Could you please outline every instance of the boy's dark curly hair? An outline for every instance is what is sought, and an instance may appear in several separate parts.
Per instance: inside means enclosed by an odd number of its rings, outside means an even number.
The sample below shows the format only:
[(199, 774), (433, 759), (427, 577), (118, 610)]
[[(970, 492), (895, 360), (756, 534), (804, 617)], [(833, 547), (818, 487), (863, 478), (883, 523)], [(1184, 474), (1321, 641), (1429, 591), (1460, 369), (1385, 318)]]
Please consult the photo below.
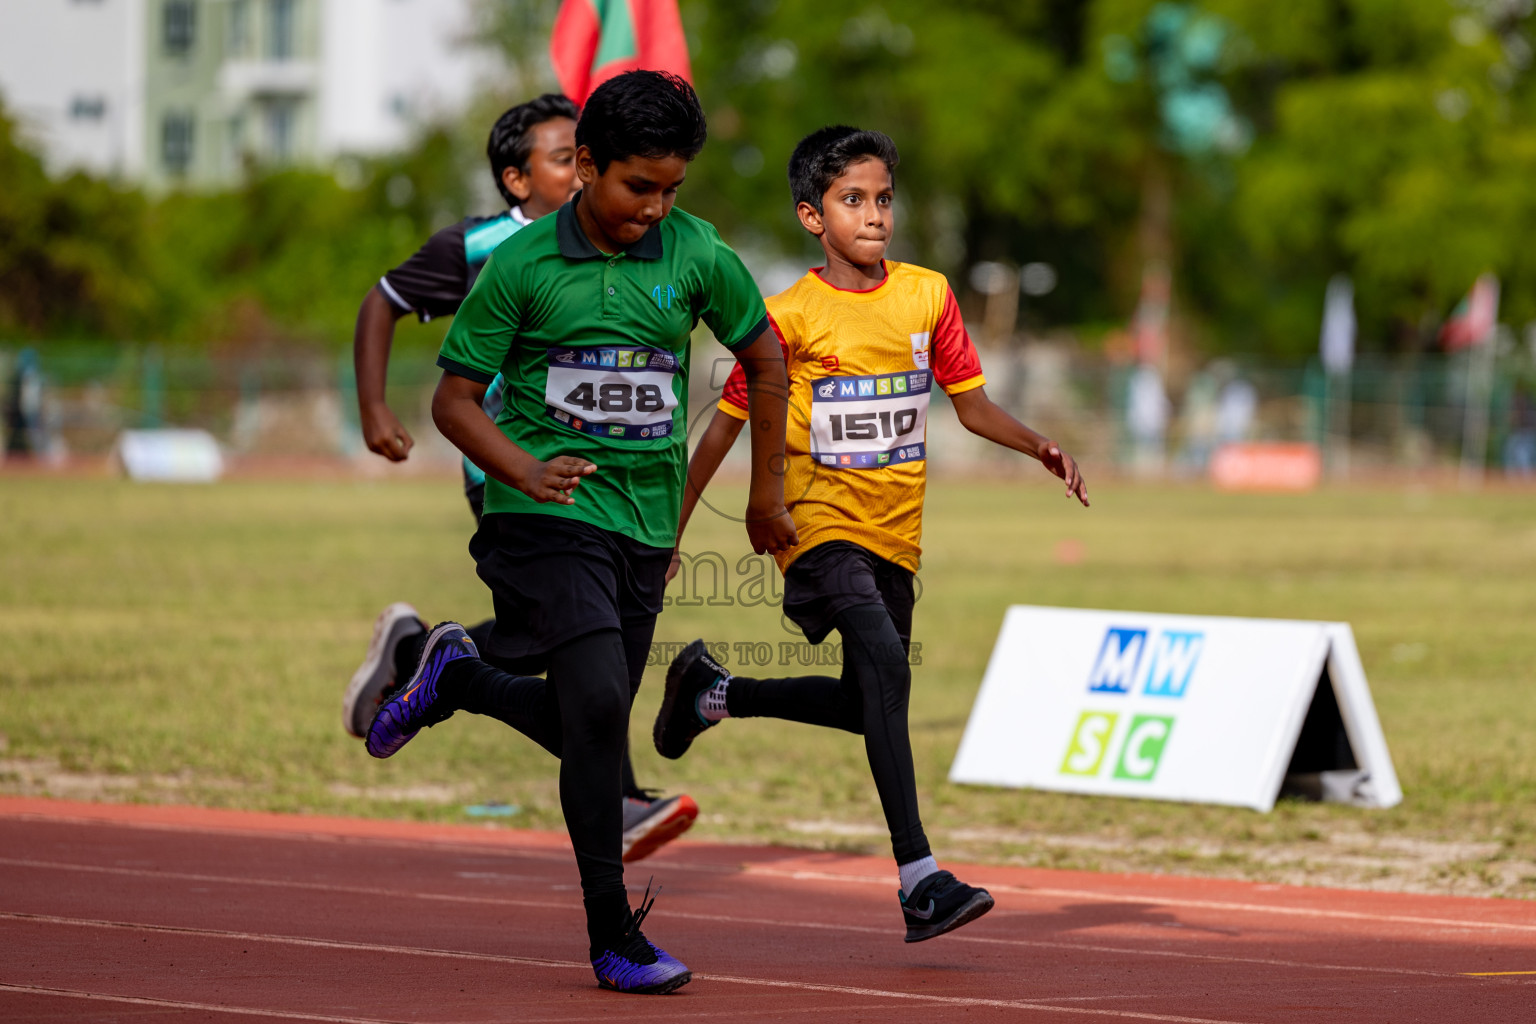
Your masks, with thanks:
[(696, 93), (686, 80), (669, 73), (636, 69), (608, 80), (595, 90), (586, 103), (576, 129), (576, 144), (589, 148), (600, 174), (614, 161), (633, 157), (656, 158), (678, 155), (689, 162), (700, 153), (706, 139), (706, 121)]
[(891, 175), (894, 184), (899, 155), (894, 141), (882, 132), (839, 125), (825, 127), (807, 136), (796, 146), (788, 165), (788, 175), (793, 199), (796, 204), (807, 203), (819, 212), (823, 212), (823, 198), (833, 181), (842, 175), (853, 162), (864, 157), (874, 157), (882, 161)]

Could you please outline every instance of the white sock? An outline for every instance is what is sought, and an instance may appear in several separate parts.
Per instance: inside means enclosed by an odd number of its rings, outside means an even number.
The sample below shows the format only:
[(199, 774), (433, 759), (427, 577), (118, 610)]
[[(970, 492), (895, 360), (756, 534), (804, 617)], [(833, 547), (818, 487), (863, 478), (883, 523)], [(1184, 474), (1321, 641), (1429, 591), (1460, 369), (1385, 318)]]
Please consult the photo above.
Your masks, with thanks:
[(920, 860), (898, 866), (902, 891), (908, 895), (912, 894), (921, 881), (939, 870), (935, 858), (931, 855)]
[(701, 718), (707, 722), (714, 722), (730, 717), (727, 707), (726, 692), (731, 676), (723, 676), (711, 687), (700, 694), (697, 700), (696, 708)]

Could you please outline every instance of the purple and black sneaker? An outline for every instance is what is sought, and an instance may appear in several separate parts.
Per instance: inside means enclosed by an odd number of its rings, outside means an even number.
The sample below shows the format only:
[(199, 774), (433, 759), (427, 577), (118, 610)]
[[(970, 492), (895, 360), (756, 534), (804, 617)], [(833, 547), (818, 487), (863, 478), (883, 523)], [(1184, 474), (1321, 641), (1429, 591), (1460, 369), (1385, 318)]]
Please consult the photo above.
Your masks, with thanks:
[(434, 725), (451, 717), (453, 709), (442, 707), (439, 699), (438, 684), (445, 667), (454, 660), (478, 657), (477, 647), (462, 626), (453, 622), (445, 622), (434, 628), (425, 640), (415, 672), (407, 683), (380, 705), (367, 732), (366, 747), (369, 754), (377, 758), (388, 758), (397, 752), (424, 727)]
[(640, 930), (640, 925), (654, 904), (654, 897), (647, 902), (643, 896), (641, 910), (627, 912), (624, 928), (618, 940), (591, 962), (600, 988), (632, 994), (667, 994), (691, 981), (691, 971), (685, 965), (647, 940)]

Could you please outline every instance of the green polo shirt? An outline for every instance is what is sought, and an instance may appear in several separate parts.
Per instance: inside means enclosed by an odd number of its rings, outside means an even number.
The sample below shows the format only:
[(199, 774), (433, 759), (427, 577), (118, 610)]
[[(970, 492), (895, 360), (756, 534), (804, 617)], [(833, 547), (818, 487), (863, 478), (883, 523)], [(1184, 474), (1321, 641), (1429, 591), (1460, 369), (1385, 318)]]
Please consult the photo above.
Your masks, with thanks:
[(575, 491), (576, 504), (539, 503), (495, 479), (487, 478), (484, 512), (536, 513), (576, 519), (659, 548), (674, 544), (687, 460), (686, 437), (690, 334), (701, 319), (732, 352), (746, 347), (769, 327), (760, 292), (740, 260), (709, 223), (675, 209), (625, 252), (610, 256), (595, 248), (579, 226), (573, 202), (522, 229), (497, 248), (457, 313), (437, 361), (445, 371), (488, 385), (499, 371), (503, 376), (503, 407), (496, 424), (514, 443), (543, 461), (564, 454), (588, 459), (599, 467)]

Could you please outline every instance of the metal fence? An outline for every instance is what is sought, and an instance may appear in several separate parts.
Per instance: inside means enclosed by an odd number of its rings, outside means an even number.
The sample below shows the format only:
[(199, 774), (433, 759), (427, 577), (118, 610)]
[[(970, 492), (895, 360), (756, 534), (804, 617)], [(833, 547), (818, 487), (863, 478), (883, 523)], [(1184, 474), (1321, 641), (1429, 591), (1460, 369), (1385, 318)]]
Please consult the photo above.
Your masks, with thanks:
[[(1469, 458), (1480, 467), (1522, 476), (1536, 471), (1536, 368), (1529, 352), (1508, 345), (1489, 360), (1487, 380), (1478, 380), (1475, 354), (1362, 357), (1348, 378), (1328, 378), (1316, 362), (1286, 365), (1239, 359), (1218, 360), (1169, 380), (1138, 366), (1115, 363), (1075, 346), (1038, 343), (982, 353), (992, 400), (1072, 450), (1085, 465), (1147, 477), (1201, 476), (1216, 446), (1234, 440), (1300, 441), (1318, 444), (1333, 475), (1444, 471)], [(231, 456), (359, 458), (365, 454), (359, 432), (350, 352), (251, 358), (133, 346), (87, 350), (46, 344), (0, 346), (0, 382), (4, 383), (8, 452), (56, 461), (109, 454), (121, 430), (169, 426), (206, 428)], [(430, 424), (430, 396), (438, 376), (431, 352), (400, 351), (391, 362), (389, 401), (419, 442), (414, 457), (420, 463), (451, 465), (457, 456)], [(934, 471), (1005, 465), (1014, 457), (963, 431), (937, 391), (928, 425)], [(694, 358), (689, 408), (697, 430), (706, 420), (733, 361), (713, 342), (701, 341)], [(16, 408), (26, 373), (32, 374), (33, 416), (25, 425)]]

